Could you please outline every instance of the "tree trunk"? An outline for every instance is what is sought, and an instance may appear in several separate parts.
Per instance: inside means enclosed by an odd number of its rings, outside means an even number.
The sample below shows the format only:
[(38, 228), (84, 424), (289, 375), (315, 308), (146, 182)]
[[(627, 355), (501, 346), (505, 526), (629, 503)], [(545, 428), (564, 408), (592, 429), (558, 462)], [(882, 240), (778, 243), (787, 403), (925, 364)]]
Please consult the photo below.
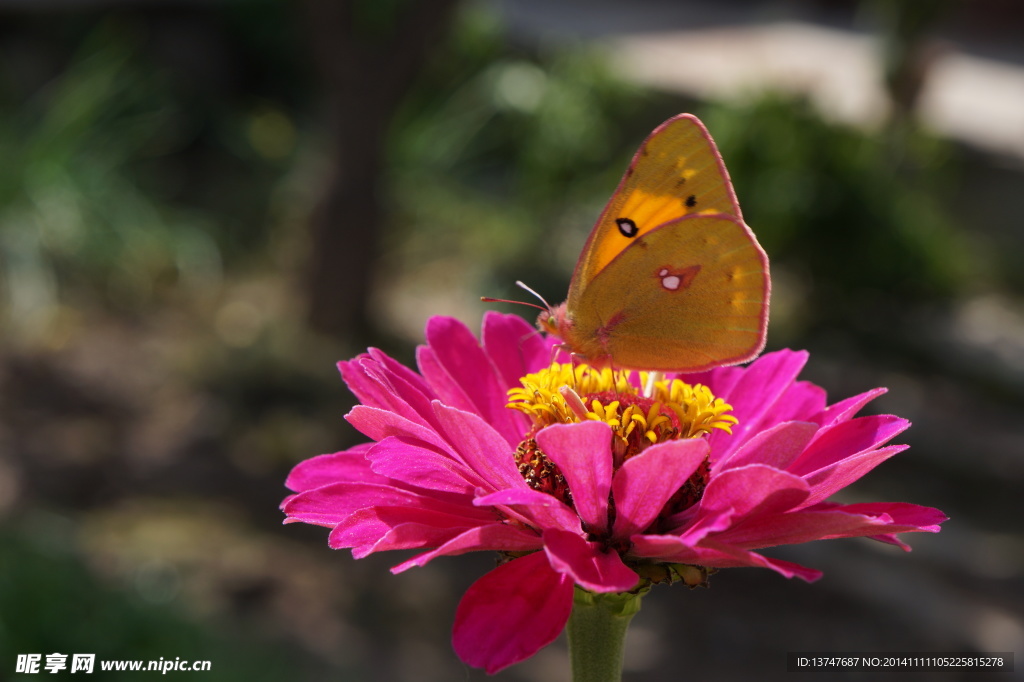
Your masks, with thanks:
[(372, 321), (368, 305), (372, 275), (387, 217), (380, 201), (386, 137), (394, 114), (430, 52), (443, 38), (452, 18), (456, 0), (302, 0), (313, 57), (321, 77), (328, 121), (326, 147), (329, 163), (320, 198), (311, 217), (311, 240), (306, 283), (309, 325), (317, 331), (361, 345), (370, 335)]

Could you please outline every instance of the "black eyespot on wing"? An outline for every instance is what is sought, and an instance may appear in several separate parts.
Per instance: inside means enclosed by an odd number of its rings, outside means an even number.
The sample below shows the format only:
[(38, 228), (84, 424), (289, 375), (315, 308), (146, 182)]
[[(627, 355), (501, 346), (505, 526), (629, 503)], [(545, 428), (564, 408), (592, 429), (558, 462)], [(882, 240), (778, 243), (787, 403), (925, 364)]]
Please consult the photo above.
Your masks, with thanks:
[(692, 208), (697, 204), (697, 200), (695, 195), (691, 195), (685, 200), (685, 205), (690, 208)]
[(639, 231), (634, 221), (628, 218), (618, 218), (616, 221), (619, 231), (624, 237), (631, 238), (635, 237)]

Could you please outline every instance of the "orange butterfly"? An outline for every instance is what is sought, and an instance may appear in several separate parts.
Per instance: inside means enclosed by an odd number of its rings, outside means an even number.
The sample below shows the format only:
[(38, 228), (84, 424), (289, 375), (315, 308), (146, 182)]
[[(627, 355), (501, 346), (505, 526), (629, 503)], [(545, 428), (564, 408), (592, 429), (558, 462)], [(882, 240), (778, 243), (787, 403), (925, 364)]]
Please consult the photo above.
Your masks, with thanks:
[(560, 337), (568, 350), (597, 366), (672, 372), (693, 372), (752, 360), (765, 346), (770, 286), (767, 256), (744, 221), (725, 167), (708, 131), (696, 117), (683, 113), (663, 123), (643, 142), (585, 244), (573, 274), (566, 303), (543, 311), (537, 321), (541, 330)]

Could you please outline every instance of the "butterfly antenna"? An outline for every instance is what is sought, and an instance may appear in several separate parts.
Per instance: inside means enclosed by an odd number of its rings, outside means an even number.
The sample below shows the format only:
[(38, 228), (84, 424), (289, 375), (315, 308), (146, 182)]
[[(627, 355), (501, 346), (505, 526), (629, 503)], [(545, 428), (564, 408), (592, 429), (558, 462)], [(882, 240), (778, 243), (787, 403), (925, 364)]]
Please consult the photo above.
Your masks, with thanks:
[(543, 311), (547, 311), (552, 308), (543, 297), (535, 291), (520, 281), (516, 281), (516, 285), (532, 294), (540, 300), (545, 305), (541, 306), (533, 303), (488, 297), (481, 297), (481, 301), (488, 302), (495, 302), (517, 304), (525, 305), (536, 308)]
[(515, 283), (517, 286), (533, 295), (542, 302), (545, 308), (549, 310), (552, 308), (548, 302), (538, 293), (523, 282), (517, 280)]

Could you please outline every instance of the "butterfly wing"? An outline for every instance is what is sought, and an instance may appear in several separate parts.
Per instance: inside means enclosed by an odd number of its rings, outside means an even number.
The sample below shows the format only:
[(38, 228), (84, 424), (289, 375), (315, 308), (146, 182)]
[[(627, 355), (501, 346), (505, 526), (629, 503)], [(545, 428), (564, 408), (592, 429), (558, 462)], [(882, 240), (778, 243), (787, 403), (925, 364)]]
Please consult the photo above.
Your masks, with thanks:
[(721, 365), (740, 363), (754, 357), (764, 346), (768, 313), (769, 282), (767, 257), (746, 225), (733, 214), (688, 215), (643, 232), (602, 268), (588, 284), (574, 306), (567, 306), (566, 340), (573, 349), (599, 365), (609, 362), (619, 368), (671, 371), (700, 371)]
[(740, 210), (724, 164), (707, 130), (697, 118), (689, 114), (682, 114), (667, 121), (654, 130), (641, 145), (619, 185), (588, 238), (574, 272), (567, 302), (569, 310), (574, 309), (591, 281), (620, 253), (639, 237), (667, 222), (686, 215), (718, 213), (731, 215), (742, 220)]

